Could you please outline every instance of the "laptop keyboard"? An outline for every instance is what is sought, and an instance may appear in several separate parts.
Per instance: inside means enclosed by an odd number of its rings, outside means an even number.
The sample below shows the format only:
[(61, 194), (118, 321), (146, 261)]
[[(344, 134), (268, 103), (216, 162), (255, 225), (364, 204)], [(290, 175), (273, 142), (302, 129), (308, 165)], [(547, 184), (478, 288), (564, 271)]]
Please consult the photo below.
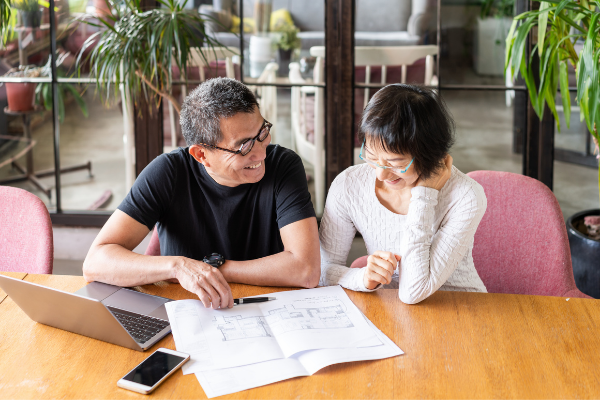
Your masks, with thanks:
[(122, 310), (118, 310), (114, 308), (110, 307), (110, 310), (117, 319), (125, 328), (135, 340), (137, 343), (144, 343), (153, 338), (158, 333), (168, 326), (170, 322), (155, 318)]

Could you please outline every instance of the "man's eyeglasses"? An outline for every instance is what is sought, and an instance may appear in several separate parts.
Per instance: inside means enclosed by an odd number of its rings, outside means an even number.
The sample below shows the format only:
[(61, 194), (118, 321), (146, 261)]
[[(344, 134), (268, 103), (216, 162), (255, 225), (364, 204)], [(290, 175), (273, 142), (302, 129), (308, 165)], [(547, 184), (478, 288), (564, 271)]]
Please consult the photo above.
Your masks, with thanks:
[(406, 172), (412, 164), (414, 160), (414, 158), (411, 160), (407, 167), (403, 169), (394, 167), (384, 166), (379, 165), (377, 162), (363, 158), (363, 153), (365, 144), (365, 140), (363, 142), (359, 156), (360, 159), (364, 161), (369, 165), (373, 167), (384, 169), (388, 169), (393, 172), (397, 174), (402, 174)]
[(204, 146), (228, 152), (234, 154), (240, 154), (243, 156), (247, 155), (252, 149), (254, 145), (255, 141), (263, 142), (267, 137), (269, 135), (272, 124), (265, 119), (257, 135), (253, 139), (248, 139), (241, 144), (240, 148), (236, 151), (228, 149), (223, 148), (216, 146), (203, 143), (199, 143)]

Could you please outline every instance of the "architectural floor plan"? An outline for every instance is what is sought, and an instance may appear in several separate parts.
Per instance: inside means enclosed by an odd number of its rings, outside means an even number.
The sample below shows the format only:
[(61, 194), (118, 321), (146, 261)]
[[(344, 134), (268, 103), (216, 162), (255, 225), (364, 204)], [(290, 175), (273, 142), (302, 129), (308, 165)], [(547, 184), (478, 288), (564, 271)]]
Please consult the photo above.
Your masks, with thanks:
[[(305, 329), (334, 329), (355, 327), (346, 313), (346, 306), (340, 301), (327, 301), (328, 305), (324, 307), (312, 307), (304, 302), (294, 302), (283, 307), (271, 310), (265, 316), (251, 317), (242, 317), (241, 315), (217, 316), (213, 320), (217, 328), (222, 333), (224, 341), (261, 337), (271, 337), (276, 334)], [(314, 298), (315, 303), (327, 299)]]
[(203, 372), (254, 364), (272, 360), (284, 359), (305, 351), (320, 349), (346, 349), (352, 347), (380, 346), (381, 342), (361, 312), (352, 302), (344, 290), (339, 285), (321, 288), (285, 291), (269, 294), (277, 299), (267, 302), (241, 305), (232, 308), (220, 309), (205, 308), (200, 300), (183, 300), (165, 303), (176, 345), (179, 350), (192, 356), (182, 368), (184, 374)]

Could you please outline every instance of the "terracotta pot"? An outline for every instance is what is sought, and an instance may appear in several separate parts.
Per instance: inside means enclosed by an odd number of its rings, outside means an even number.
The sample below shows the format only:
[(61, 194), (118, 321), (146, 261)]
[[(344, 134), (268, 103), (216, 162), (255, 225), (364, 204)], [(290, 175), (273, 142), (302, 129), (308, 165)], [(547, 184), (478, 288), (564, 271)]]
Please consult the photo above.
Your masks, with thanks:
[(100, 17), (104, 17), (111, 14), (111, 9), (110, 5), (107, 0), (93, 0), (93, 4), (96, 9), (96, 15)]
[(9, 110), (14, 111), (26, 111), (34, 109), (34, 96), (37, 83), (25, 83), (5, 82), (7, 95), (8, 105)]

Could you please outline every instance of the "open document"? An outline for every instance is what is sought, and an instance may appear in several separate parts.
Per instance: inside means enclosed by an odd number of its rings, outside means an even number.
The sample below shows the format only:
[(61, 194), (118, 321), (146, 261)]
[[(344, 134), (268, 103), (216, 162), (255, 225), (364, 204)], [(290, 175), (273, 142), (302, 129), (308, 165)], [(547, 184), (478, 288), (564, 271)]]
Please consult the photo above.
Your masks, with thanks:
[(301, 352), (312, 350), (369, 347), (382, 345), (382, 340), (340, 286), (273, 293), (277, 300), (261, 303), (237, 306), (231, 309), (218, 310), (206, 309), (199, 300), (186, 300), (170, 302), (165, 304), (177, 349), (191, 355), (190, 361), (183, 366), (183, 373), (187, 374), (241, 366), (272, 360), (283, 360)]
[(335, 349), (310, 350), (296, 354), (288, 358), (275, 360), (244, 366), (196, 373), (197, 378), (208, 398), (215, 397), (253, 388), (295, 377), (308, 376), (327, 366), (338, 363), (365, 360), (371, 360), (387, 358), (403, 354), (402, 350), (397, 346), (369, 321), (369, 324), (381, 341), (380, 345), (367, 347)]

